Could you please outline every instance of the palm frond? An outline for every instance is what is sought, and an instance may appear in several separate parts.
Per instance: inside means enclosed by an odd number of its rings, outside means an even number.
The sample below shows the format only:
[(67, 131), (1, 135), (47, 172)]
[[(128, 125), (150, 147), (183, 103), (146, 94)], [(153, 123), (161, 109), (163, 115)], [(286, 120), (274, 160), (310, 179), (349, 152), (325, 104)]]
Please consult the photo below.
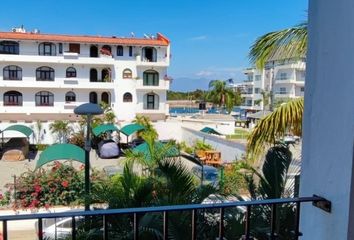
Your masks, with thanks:
[(247, 158), (250, 162), (254, 162), (257, 158), (262, 152), (267, 144), (275, 144), (277, 140), (282, 137), (288, 132), (301, 137), (302, 131), (302, 121), (304, 105), (304, 102), (302, 98), (299, 99), (295, 99), (283, 104), (279, 107), (273, 112), (269, 115), (259, 121), (251, 133), (248, 138), (247, 145)]
[(273, 58), (277, 59), (277, 60), (293, 58), (300, 58), (305, 56), (307, 49), (307, 23), (302, 23), (298, 25), (287, 29), (268, 33), (258, 38), (255, 43), (251, 47), (249, 57), (251, 63), (255, 64), (257, 68), (263, 68), (266, 62)]

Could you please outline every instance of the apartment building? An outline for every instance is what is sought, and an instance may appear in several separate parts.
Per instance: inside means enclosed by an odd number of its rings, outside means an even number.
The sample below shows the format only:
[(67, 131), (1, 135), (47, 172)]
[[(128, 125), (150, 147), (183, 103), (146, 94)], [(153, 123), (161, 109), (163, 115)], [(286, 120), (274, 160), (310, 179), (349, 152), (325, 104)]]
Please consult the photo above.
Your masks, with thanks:
[(147, 36), (143, 38), (127, 37), (77, 36), (73, 35), (43, 34), (38, 31), (26, 32), (22, 27), (9, 32), (0, 32), (0, 94), (4, 97), (0, 98), (0, 120), (2, 125), (15, 122), (30, 124), (38, 120), (47, 123), (57, 120), (66, 120), (75, 121), (79, 118), (73, 113), (73, 109), (80, 104), (88, 102), (95, 103), (105, 102), (111, 106), (117, 117), (117, 121), (129, 121), (137, 115), (147, 115), (153, 120), (165, 119), (169, 109), (166, 99), (166, 93), (170, 86), (170, 78), (167, 73), (167, 69), (170, 63), (170, 41), (160, 33), (156, 36)]

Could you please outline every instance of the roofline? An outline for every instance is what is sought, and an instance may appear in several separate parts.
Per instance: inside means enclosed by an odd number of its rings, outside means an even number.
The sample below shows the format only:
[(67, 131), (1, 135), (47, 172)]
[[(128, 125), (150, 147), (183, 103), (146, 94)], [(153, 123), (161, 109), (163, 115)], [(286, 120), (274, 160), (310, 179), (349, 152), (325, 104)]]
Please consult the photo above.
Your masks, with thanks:
[(104, 44), (114, 44), (119, 45), (117, 44), (128, 45), (149, 45), (164, 46), (168, 46), (170, 43), (169, 39), (160, 33), (157, 33), (157, 37), (155, 39), (137, 38), (114, 37), (116, 36), (109, 37), (105, 36), (81, 35), (55, 34), (30, 33), (8, 32), (0, 32), (0, 39), (5, 40), (12, 40), (35, 41), (40, 41), (47, 42), (45, 41), (62, 42), (82, 43), (97, 44), (97, 43)]

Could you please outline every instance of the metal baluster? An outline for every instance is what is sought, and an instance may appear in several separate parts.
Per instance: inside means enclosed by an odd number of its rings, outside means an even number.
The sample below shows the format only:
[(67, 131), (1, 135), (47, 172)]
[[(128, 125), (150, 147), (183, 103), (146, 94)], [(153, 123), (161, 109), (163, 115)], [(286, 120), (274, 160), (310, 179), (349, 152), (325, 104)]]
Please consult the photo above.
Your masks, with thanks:
[(220, 208), (220, 216), (219, 231), (219, 240), (223, 240), (224, 238), (224, 208)]
[(271, 207), (271, 227), (270, 240), (275, 240), (276, 238), (275, 227), (276, 229), (276, 210), (277, 206), (276, 204), (272, 204)]
[(7, 225), (7, 220), (3, 220), (2, 224), (3, 222), (3, 230), (2, 228), (3, 232), (3, 237), (2, 235), (3, 239), (4, 240), (8, 240), (8, 236)]
[(196, 240), (197, 232), (197, 211), (198, 210), (194, 209), (192, 211), (192, 240)]
[(39, 240), (43, 240), (43, 225), (42, 218), (39, 218), (38, 221), (38, 238)]
[(169, 212), (165, 211), (163, 213), (163, 237), (164, 235), (163, 239), (165, 240), (168, 240), (168, 213)]
[(300, 202), (296, 202), (295, 217), (295, 223), (294, 240), (298, 240), (301, 235), (301, 233), (299, 231), (300, 215)]
[(133, 226), (134, 236), (134, 240), (138, 240), (139, 238), (139, 221), (137, 213), (134, 213), (134, 219)]
[(72, 218), (72, 240), (76, 240), (76, 221), (74, 215)]
[(246, 216), (245, 222), (246, 220), (245, 225), (245, 232), (244, 239), (246, 240), (250, 240), (250, 220), (251, 210), (251, 206), (249, 205), (248, 204), (246, 214), (245, 218)]
[(103, 217), (103, 240), (108, 240), (108, 231), (107, 216), (105, 215), (101, 216)]

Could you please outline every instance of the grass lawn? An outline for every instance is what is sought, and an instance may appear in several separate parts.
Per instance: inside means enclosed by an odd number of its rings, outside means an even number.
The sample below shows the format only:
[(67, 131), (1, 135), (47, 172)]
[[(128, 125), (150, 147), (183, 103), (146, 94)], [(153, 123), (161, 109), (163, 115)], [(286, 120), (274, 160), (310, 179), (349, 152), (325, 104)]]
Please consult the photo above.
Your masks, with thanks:
[(249, 137), (250, 132), (247, 130), (240, 128), (236, 128), (234, 132), (235, 133), (231, 135), (227, 135), (227, 139), (247, 139), (248, 135)]

